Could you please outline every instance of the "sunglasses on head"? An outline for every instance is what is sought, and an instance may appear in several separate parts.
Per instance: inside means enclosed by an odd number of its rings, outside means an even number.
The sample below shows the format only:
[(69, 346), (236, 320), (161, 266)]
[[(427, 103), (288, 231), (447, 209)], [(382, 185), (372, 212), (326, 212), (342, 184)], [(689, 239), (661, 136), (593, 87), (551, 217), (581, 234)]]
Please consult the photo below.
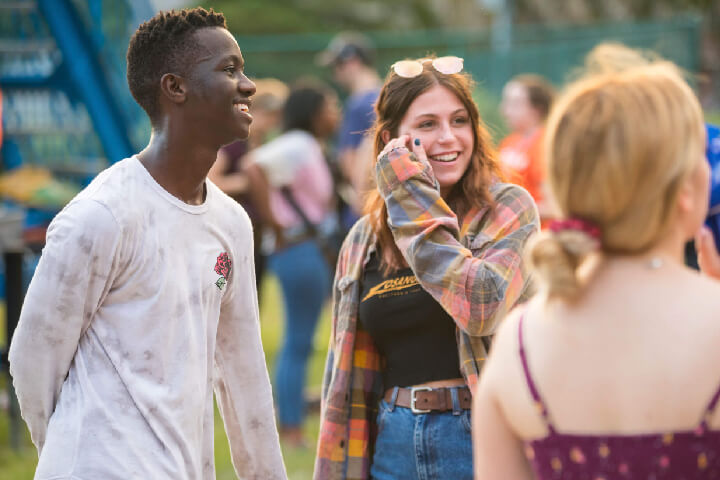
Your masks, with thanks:
[(415, 60), (402, 60), (394, 63), (391, 67), (394, 72), (399, 76), (405, 78), (412, 78), (421, 74), (425, 63), (431, 62), (432, 67), (438, 72), (447, 75), (454, 74), (462, 72), (464, 59), (456, 56), (444, 56), (436, 58), (426, 58)]

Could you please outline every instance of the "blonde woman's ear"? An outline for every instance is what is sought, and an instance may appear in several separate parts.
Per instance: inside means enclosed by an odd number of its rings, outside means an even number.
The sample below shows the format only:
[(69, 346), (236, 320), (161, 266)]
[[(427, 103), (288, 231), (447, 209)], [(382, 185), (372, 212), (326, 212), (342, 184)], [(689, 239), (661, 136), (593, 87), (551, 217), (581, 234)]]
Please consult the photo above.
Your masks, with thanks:
[(386, 144), (390, 141), (391, 137), (390, 132), (387, 130), (383, 130), (381, 133), (381, 137), (382, 141)]

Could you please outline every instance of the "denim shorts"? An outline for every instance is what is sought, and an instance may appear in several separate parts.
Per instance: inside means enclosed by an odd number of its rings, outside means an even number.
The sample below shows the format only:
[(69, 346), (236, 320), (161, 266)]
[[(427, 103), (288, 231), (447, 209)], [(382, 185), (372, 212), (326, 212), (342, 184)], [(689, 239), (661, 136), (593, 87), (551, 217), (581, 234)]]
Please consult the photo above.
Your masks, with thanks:
[(433, 480), (438, 479), (473, 480), (471, 425), (471, 410), (463, 410), (456, 407), (454, 411), (413, 414), (409, 408), (394, 406), (382, 399), (377, 417), (378, 433), (370, 472), (372, 480)]

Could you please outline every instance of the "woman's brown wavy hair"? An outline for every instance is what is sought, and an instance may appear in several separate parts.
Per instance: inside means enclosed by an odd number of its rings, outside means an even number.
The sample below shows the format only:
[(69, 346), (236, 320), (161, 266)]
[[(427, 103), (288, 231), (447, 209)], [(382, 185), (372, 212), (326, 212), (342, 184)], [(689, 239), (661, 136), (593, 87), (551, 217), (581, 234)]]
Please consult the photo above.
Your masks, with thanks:
[[(404, 78), (390, 71), (386, 78), (375, 106), (376, 120), (372, 130), (374, 139), (373, 150), (375, 161), (386, 144), (382, 139), (382, 132), (389, 131), (391, 139), (397, 137), (399, 126), (413, 101), (419, 96), (436, 85), (441, 85), (455, 94), (467, 110), (474, 134), (474, 146), (471, 160), (466, 171), (458, 182), (452, 189), (445, 200), (460, 220), (474, 207), (480, 208), (493, 203), (489, 188), (490, 184), (501, 177), (495, 150), (489, 133), (479, 114), (478, 108), (472, 97), (473, 80), (467, 73), (443, 74), (435, 70), (430, 61), (423, 63), (423, 72), (414, 78)], [(376, 187), (368, 193), (363, 210), (369, 217), (371, 227), (377, 238), (380, 252), (391, 251), (391, 261), (387, 264), (385, 255), (381, 256), (382, 269), (386, 273), (402, 267), (405, 262), (394, 240), (387, 223), (388, 214), (385, 202)]]

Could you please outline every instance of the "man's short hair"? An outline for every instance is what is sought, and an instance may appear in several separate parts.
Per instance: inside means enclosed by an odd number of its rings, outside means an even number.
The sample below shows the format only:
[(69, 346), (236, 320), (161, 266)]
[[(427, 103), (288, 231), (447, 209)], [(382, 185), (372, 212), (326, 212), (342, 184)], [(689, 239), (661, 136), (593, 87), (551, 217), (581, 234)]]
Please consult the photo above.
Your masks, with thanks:
[(190, 9), (161, 11), (149, 20), (141, 24), (130, 39), (127, 55), (127, 80), (130, 91), (136, 101), (146, 112), (153, 122), (159, 113), (160, 81), (163, 75), (171, 72), (180, 74), (187, 70), (189, 54), (199, 47), (193, 39), (193, 34), (200, 29), (211, 27), (227, 28), (224, 15), (213, 10), (208, 10), (198, 7)]
[(352, 58), (357, 58), (363, 63), (368, 66), (372, 66), (375, 59), (375, 50), (373, 45), (369, 38), (357, 32), (341, 32), (333, 38), (325, 50), (319, 53), (316, 58), (316, 61), (319, 65), (326, 66), (336, 65)]

